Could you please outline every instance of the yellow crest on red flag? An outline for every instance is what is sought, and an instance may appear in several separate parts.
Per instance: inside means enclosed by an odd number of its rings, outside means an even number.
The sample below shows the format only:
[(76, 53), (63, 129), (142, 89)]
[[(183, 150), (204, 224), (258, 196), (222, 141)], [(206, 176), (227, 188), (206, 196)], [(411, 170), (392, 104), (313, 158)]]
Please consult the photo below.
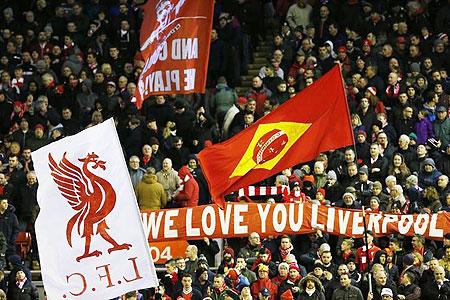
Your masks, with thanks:
[(243, 176), (253, 169), (264, 169), (271, 170), (281, 159), (292, 146), (308, 129), (313, 124), (309, 123), (285, 122), (273, 123), (259, 124), (251, 141), (246, 151), (232, 173), (229, 177)]

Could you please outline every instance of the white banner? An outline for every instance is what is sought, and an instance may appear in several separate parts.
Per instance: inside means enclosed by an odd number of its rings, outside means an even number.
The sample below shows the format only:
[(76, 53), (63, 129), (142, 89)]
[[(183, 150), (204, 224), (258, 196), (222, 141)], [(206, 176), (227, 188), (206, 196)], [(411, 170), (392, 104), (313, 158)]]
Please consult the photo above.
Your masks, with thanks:
[(51, 144), (32, 153), (33, 160), (39, 183), (37, 196), (40, 212), (35, 225), (44, 287), (50, 300), (79, 299), (110, 299), (121, 295), (129, 291), (157, 286), (156, 273), (140, 218), (139, 211), (113, 120), (109, 119), (103, 123)]

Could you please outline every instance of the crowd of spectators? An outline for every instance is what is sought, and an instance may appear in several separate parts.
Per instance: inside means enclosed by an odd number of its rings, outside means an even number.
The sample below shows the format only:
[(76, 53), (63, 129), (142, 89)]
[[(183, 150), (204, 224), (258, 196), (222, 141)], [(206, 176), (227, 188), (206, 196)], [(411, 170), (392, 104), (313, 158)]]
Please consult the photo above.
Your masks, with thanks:
[[(215, 0), (206, 94), (162, 95), (147, 99), (139, 111), (135, 105), (136, 83), (144, 65), (139, 50), (139, 31), (143, 12), (132, 0), (4, 1), (0, 4), (0, 267), (15, 270), (1, 284), (12, 300), (20, 290), (36, 297), (26, 265), (17, 260), (15, 240), (19, 231), (32, 231), (39, 210), (36, 199), (37, 183), (31, 152), (43, 146), (97, 124), (110, 117), (114, 118), (140, 209), (149, 209), (194, 206), (212, 203), (207, 184), (195, 155), (203, 148), (234, 136), (311, 84), (338, 63), (342, 69), (355, 139), (355, 146), (319, 154), (316, 160), (288, 169), (259, 185), (289, 185), (292, 190), (302, 190), (299, 198), (252, 199), (256, 201), (301, 201), (346, 208), (368, 207), (372, 211), (404, 214), (450, 211), (449, 179), (450, 169), (450, 54), (449, 50), (450, 0), (321, 1), (291, 0)], [(450, 236), (446, 235), (443, 241), (424, 240), (422, 236), (404, 237), (399, 235), (375, 238), (369, 233), (369, 260), (362, 241), (328, 235), (318, 230), (314, 234), (263, 238), (254, 232), (248, 240), (228, 239), (216, 275), (210, 269), (219, 250), (215, 241), (207, 239), (193, 242), (184, 258), (168, 261), (159, 288), (152, 294), (155, 299), (199, 299), (207, 297), (214, 299), (419, 299), (448, 299), (450, 295)], [(271, 33), (267, 60), (242, 98), (235, 90), (255, 59), (252, 55)], [(39, 257), (35, 241), (30, 255), (33, 268), (39, 269)], [(373, 273), (372, 293), (369, 293), (367, 272)], [(122, 298), (142, 298), (142, 293), (132, 293)], [(229, 200), (241, 200), (231, 194)]]

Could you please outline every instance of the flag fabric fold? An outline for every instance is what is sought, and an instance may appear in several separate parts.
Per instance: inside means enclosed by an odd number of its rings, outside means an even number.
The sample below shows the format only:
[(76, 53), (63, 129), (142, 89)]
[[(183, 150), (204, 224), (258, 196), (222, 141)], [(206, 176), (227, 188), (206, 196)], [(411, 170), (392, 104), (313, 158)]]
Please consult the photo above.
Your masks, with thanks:
[(339, 66), (337, 65), (316, 82), (258, 121), (229, 140), (206, 148), (199, 153), (199, 161), (208, 183), (213, 200), (219, 205), (224, 206), (224, 196), (241, 188), (262, 180), (280, 172), (284, 169), (302, 162), (313, 160), (319, 153), (353, 144), (353, 135), (342, 77)]
[(130, 291), (158, 286), (155, 267), (152, 261), (134, 193), (113, 120), (109, 120), (76, 134), (52, 143), (32, 153), (35, 168), (39, 184), (37, 195), (40, 210), (35, 226), (44, 286), (49, 299), (112, 299)]

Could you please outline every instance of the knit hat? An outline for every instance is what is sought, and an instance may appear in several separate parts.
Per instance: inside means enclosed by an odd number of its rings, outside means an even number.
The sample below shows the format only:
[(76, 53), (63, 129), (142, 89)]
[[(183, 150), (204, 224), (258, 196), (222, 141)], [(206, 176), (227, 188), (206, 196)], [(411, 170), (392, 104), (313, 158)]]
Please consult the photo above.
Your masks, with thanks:
[(263, 271), (261, 270), (265, 271), (269, 271), (269, 269), (267, 265), (260, 263), (258, 266), (258, 271)]
[(377, 181), (373, 182), (373, 187), (378, 187), (376, 188), (382, 189), (382, 183), (380, 181)]
[(356, 189), (352, 186), (350, 186), (345, 189), (345, 193), (352, 193), (352, 194), (356, 193)]
[(426, 165), (431, 165), (434, 169), (435, 167), (435, 163), (433, 159), (431, 158), (426, 158), (423, 162), (424, 167)]
[(44, 126), (42, 124), (38, 124), (34, 127), (35, 131), (37, 129), (43, 129), (41, 130), (45, 131)]
[(243, 97), (239, 97), (238, 100), (238, 104), (247, 104), (248, 101), (247, 98)]
[(417, 135), (415, 133), (411, 133), (407, 136), (411, 139), (417, 141)]
[(321, 193), (323, 196), (324, 198), (326, 195), (325, 189), (321, 188), (320, 188), (316, 190), (318, 191), (315, 193)]
[(224, 247), (223, 254), (223, 255), (228, 254), (230, 254), (233, 258), (235, 254), (235, 253), (233, 249), (230, 247), (226, 247), (225, 249)]
[(405, 255), (403, 259), (403, 264), (407, 266), (413, 265), (414, 261), (415, 258), (413, 254), (410, 253), (410, 254)]
[(363, 135), (366, 139), (367, 137), (367, 133), (363, 130), (359, 130), (357, 133), (357, 135)]
[(203, 267), (199, 267), (196, 271), (196, 277), (198, 278), (206, 271), (208, 271), (208, 269)]
[(337, 176), (335, 171), (333, 170), (331, 170), (327, 173), (327, 177), (330, 179), (337, 180)]
[(155, 137), (151, 137), (150, 140), (149, 145), (151, 146), (155, 145), (159, 145), (159, 140)]
[(347, 50), (346, 46), (341, 46), (339, 47), (338, 48), (338, 52), (346, 53), (347, 51)]
[(420, 65), (417, 63), (412, 63), (410, 66), (411, 73), (412, 72), (418, 72), (419, 74), (420, 70)]
[(283, 262), (279, 264), (278, 267), (278, 271), (282, 268), (280, 267), (284, 267), (284, 268), (289, 270), (290, 268), (289, 264), (285, 262)]
[(379, 203), (380, 203), (380, 199), (376, 196), (372, 196), (371, 198), (370, 196), (370, 200), (375, 200)]
[(292, 269), (294, 269), (298, 271), (299, 273), (300, 271), (300, 269), (298, 265), (296, 264), (291, 264), (289, 267), (289, 271)]
[(368, 168), (366, 166), (362, 166), (361, 168), (360, 166), (358, 173), (360, 174), (364, 174), (368, 175), (369, 171), (368, 173)]
[(331, 248), (329, 244), (327, 243), (322, 243), (319, 248), (319, 253), (322, 254), (323, 252), (327, 252), (331, 251)]
[(368, 87), (367, 90), (369, 92), (374, 96), (377, 94), (377, 90), (376, 87), (370, 86), (372, 87)]
[(352, 193), (346, 192), (345, 194), (344, 192), (343, 199), (347, 196), (350, 196), (353, 200), (354, 202), (356, 200), (355, 195)]
[(381, 296), (384, 296), (385, 295), (393, 297), (393, 293), (391, 289), (389, 288), (383, 288), (381, 292)]

